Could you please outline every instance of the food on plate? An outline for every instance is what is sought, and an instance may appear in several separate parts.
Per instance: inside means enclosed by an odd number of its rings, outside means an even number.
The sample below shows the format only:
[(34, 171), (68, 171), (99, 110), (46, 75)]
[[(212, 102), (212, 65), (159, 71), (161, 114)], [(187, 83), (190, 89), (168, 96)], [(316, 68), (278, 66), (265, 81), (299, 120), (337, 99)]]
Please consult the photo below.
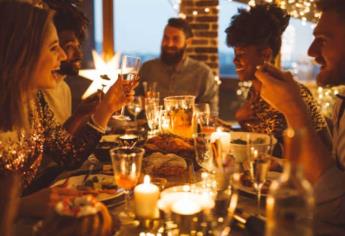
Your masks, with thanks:
[(169, 134), (162, 134), (149, 139), (148, 139), (146, 145), (145, 143), (145, 148), (149, 151), (154, 152), (173, 153), (184, 156), (192, 156), (194, 155), (194, 151), (193, 142), (191, 139), (182, 138), (175, 135)]
[[(250, 188), (252, 188), (254, 192), (255, 190), (253, 182), (248, 171), (245, 171), (241, 176), (240, 181), (242, 186)], [(269, 188), (272, 182), (272, 180), (268, 179), (267, 178), (261, 190), (262, 195), (263, 194), (267, 194), (269, 190)]]
[(187, 163), (184, 158), (181, 157), (175, 154), (165, 154), (157, 152), (156, 152), (144, 158), (144, 169), (147, 174), (149, 174), (159, 176), (177, 176), (183, 173), (187, 170)]
[(67, 198), (57, 203), (54, 213), (43, 222), (37, 233), (38, 236), (48, 235), (52, 236), (65, 235), (82, 236), (86, 235), (103, 236), (109, 236), (113, 234), (113, 227), (112, 218), (106, 206), (98, 201), (91, 195), (73, 198)]
[(117, 187), (114, 183), (114, 182), (113, 178), (106, 178), (95, 176), (90, 176), (87, 180), (80, 184), (76, 186), (76, 189), (91, 194), (107, 193), (111, 194), (115, 194), (117, 191)]
[[(251, 144), (265, 144), (265, 139), (263, 138), (259, 138), (261, 137), (257, 138), (253, 140), (251, 140)], [(239, 138), (237, 139), (235, 139), (230, 142), (233, 144), (240, 144), (244, 145), (248, 143), (247, 142), (246, 140), (243, 140)]]

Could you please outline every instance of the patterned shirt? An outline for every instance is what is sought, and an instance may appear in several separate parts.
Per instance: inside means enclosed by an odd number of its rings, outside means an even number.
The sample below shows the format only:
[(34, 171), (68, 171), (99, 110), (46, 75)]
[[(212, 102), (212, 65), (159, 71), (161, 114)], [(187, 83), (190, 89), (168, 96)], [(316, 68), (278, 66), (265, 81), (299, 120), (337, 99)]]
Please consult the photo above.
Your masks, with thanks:
[(53, 157), (58, 164), (69, 168), (74, 168), (79, 166), (94, 149), (102, 134), (89, 125), (85, 125), (76, 135), (72, 136), (60, 125), (56, 123), (53, 113), (49, 108), (41, 92), (38, 92), (37, 99), (34, 111), (31, 111), (29, 116), (30, 126), (30, 130), (16, 130), (9, 132), (0, 132), (0, 174), (4, 174), (15, 171), (22, 175), (23, 186), (25, 190), (35, 177), (42, 161), (42, 157), (46, 155)]
[[(242, 128), (246, 131), (262, 133), (270, 134), (276, 137), (281, 142), (284, 130), (287, 129), (287, 122), (283, 114), (278, 111), (272, 107), (259, 96), (255, 96), (254, 88), (251, 87), (246, 100), (251, 103), (251, 106), (254, 116), (247, 120), (243, 120), (239, 121)], [(320, 131), (325, 128), (327, 128), (327, 124), (325, 119), (320, 112), (319, 108), (310, 91), (303, 84), (299, 84), (300, 89), (300, 93), (304, 100), (309, 110), (309, 114), (311, 114), (313, 125), (316, 131)]]
[[(194, 95), (196, 98), (196, 103), (209, 103), (212, 112), (218, 112), (218, 84), (210, 68), (205, 64), (187, 57), (176, 67), (167, 65), (159, 59), (152, 60), (144, 63), (140, 71), (140, 77), (141, 81), (146, 81), (151, 86), (155, 81), (157, 84), (157, 92), (160, 92), (161, 99), (168, 96), (187, 95)], [(140, 87), (137, 92), (142, 95), (144, 94)]]

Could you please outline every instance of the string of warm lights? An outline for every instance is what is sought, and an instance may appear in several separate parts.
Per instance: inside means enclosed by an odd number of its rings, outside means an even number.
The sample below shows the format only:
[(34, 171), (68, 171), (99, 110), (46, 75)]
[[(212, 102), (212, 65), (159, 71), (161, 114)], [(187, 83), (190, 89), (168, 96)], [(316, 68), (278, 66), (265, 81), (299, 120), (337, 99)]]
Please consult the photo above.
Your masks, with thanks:
[(326, 117), (331, 118), (333, 111), (334, 105), (337, 99), (336, 100), (336, 95), (339, 94), (343, 94), (344, 90), (345, 92), (345, 87), (343, 86), (329, 87), (325, 88), (321, 87), (315, 85), (315, 83), (307, 83), (306, 86), (310, 89), (320, 108), (321, 113)]
[[(267, 3), (274, 3), (281, 7), (281, 8), (286, 10), (292, 17), (298, 18), (305, 22), (308, 21), (312, 22), (316, 22), (319, 17), (320, 17), (320, 13), (316, 10), (315, 1), (317, 0), (223, 0), (229, 2), (240, 2), (248, 4), (250, 6), (255, 6), (256, 4)], [(186, 16), (180, 12), (180, 8), (181, 0), (168, 0), (174, 11), (182, 17)], [(200, 8), (193, 10), (192, 14), (195, 16), (201, 14), (207, 14), (211, 12), (210, 7), (206, 7), (200, 10)], [(219, 9), (219, 5), (215, 8)]]

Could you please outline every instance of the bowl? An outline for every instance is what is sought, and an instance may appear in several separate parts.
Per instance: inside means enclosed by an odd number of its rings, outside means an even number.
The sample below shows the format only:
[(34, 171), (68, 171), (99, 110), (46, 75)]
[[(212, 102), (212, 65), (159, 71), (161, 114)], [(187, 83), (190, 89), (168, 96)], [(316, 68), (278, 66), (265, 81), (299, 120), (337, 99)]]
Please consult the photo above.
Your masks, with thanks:
[[(241, 163), (248, 159), (248, 144), (247, 146), (248, 142), (252, 148), (253, 147), (259, 151), (259, 152), (263, 152), (267, 150), (271, 151), (274, 146), (277, 142), (277, 141), (274, 137), (267, 134), (260, 133), (246, 132), (230, 132), (230, 153), (234, 158), (237, 163)], [(268, 154), (270, 154), (269, 151)]]

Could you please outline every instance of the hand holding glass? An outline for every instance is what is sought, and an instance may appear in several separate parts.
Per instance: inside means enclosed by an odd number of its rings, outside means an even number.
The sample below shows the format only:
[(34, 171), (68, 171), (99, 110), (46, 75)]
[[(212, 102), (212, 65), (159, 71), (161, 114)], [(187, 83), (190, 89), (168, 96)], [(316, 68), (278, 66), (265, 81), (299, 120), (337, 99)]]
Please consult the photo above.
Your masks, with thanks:
[[(125, 55), (122, 57), (121, 66), (121, 73), (119, 76), (123, 78), (126, 81), (128, 81), (132, 83), (139, 78), (138, 75), (141, 64), (141, 61), (139, 57), (133, 57)], [(125, 116), (124, 113), (124, 107), (122, 107), (120, 115), (114, 116), (115, 119), (122, 120), (130, 120), (129, 117)]]

